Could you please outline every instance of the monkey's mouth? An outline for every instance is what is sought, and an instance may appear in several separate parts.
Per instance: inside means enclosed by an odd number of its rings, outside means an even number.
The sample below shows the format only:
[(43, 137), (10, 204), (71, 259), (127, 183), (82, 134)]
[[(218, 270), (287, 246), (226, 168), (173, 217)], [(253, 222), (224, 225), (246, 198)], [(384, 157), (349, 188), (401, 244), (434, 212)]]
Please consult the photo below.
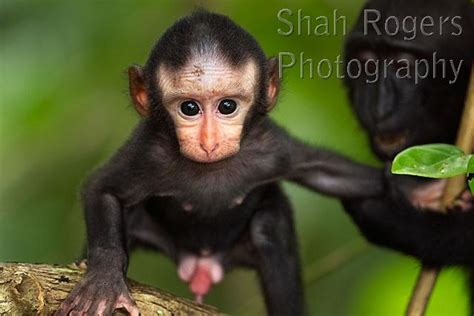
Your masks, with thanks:
[(408, 142), (408, 138), (409, 134), (407, 130), (399, 133), (390, 133), (377, 135), (374, 139), (375, 143), (380, 149), (386, 153), (397, 153), (401, 150), (405, 148)]

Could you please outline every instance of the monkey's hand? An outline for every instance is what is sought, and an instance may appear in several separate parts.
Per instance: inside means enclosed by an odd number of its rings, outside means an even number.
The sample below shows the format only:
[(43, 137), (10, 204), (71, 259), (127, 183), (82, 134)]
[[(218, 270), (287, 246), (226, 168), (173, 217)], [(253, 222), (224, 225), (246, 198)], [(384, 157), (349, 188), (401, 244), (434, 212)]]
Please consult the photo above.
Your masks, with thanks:
[[(412, 191), (409, 197), (411, 204), (417, 208), (439, 210), (442, 208), (442, 198), (444, 190), (447, 184), (447, 179), (436, 180), (418, 187)], [(456, 199), (448, 209), (449, 212), (463, 212), (472, 210), (474, 206), (474, 202), (472, 194), (468, 190), (464, 190)]]
[(56, 316), (77, 315), (111, 315), (115, 309), (125, 309), (131, 316), (139, 316), (139, 311), (128, 290), (125, 280), (120, 272), (114, 271), (109, 271), (101, 269), (100, 271), (89, 271), (84, 278), (73, 290), (62, 304), (55, 314)]
[(447, 180), (435, 180), (417, 187), (411, 191), (409, 196), (409, 200), (413, 206), (417, 208), (424, 209), (440, 210), (442, 207), (442, 202), (441, 204), (444, 189), (447, 183)]
[(454, 202), (452, 206), (448, 208), (448, 212), (454, 212), (458, 211), (462, 212), (466, 212), (474, 210), (474, 197), (470, 191), (468, 190), (464, 190), (460, 195)]

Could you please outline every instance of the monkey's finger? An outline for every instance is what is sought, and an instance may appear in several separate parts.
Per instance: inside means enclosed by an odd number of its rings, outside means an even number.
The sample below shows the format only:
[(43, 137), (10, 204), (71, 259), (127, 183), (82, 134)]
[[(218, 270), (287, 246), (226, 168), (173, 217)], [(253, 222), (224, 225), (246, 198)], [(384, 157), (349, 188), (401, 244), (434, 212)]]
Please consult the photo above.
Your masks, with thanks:
[(62, 305), (64, 304), (63, 302), (55, 313), (54, 316), (67, 316), (69, 312), (69, 310), (66, 305)]
[(120, 309), (120, 308), (124, 309), (128, 312), (130, 316), (138, 316), (139, 314), (139, 310), (134, 301), (129, 297), (123, 294), (121, 294), (117, 300), (117, 301), (115, 305), (115, 309)]
[(107, 299), (104, 298), (100, 299), (95, 299), (87, 313), (88, 316), (107, 315), (112, 315), (113, 309), (113, 304)]
[(449, 210), (453, 212), (457, 212), (455, 211), (462, 212), (467, 212), (471, 210), (472, 206), (473, 206), (471, 202), (463, 200), (456, 200), (450, 208)]
[(474, 204), (474, 196), (469, 190), (465, 190), (461, 195), (460, 199), (469, 203)]
[(472, 210), (474, 206), (474, 198), (471, 193), (471, 192), (467, 190), (460, 194), (459, 196), (453, 203), (453, 204), (448, 207), (448, 211), (451, 212), (468, 212)]
[(87, 292), (83, 295), (77, 295), (74, 301), (74, 306), (71, 310), (69, 315), (82, 315), (86, 314), (89, 309), (92, 305), (93, 299), (95, 296), (95, 292), (89, 293), (91, 292)]
[(138, 307), (134, 305), (127, 304), (125, 305), (120, 306), (120, 308), (117, 307), (116, 309), (123, 309), (127, 311), (130, 316), (138, 316), (140, 315)]
[(89, 309), (92, 304), (92, 300), (87, 298), (83, 298), (79, 300), (79, 301), (75, 306), (70, 312), (69, 315), (72, 316), (76, 316), (85, 315)]
[(67, 316), (75, 307), (79, 302), (80, 300), (80, 296), (78, 295), (73, 295), (73, 293), (71, 293), (61, 304), (58, 309), (55, 313), (54, 315), (57, 316)]

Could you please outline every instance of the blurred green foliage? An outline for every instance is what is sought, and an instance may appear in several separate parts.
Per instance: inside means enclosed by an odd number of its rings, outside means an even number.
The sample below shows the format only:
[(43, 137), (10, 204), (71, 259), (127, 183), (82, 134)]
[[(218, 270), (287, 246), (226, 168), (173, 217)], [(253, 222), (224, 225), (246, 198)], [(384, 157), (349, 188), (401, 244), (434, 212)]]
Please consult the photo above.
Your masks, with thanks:
[[(280, 8), (301, 9), (306, 15), (331, 17), (334, 9), (347, 16), (349, 24), (353, 23), (362, 4), (360, 0), (306, 0), (264, 2), (251, 0), (194, 2), (186, 1), (45, 1), (1, 0), (0, 5), (0, 128), (1, 177), (0, 188), (0, 261), (67, 263), (79, 256), (84, 238), (84, 225), (76, 191), (87, 173), (110, 155), (126, 138), (137, 120), (128, 98), (125, 70), (131, 63), (144, 63), (151, 45), (174, 20), (200, 6), (228, 15), (254, 35), (270, 56), (282, 51), (301, 52), (317, 61), (322, 58), (334, 59), (340, 52), (344, 36), (282, 36), (277, 34), (278, 27), (284, 27), (275, 16)], [(305, 276), (310, 276), (305, 283), (310, 315), (402, 315), (419, 267), (416, 261), (385, 250), (365, 245), (338, 202), (291, 185), (286, 185), (294, 206)], [(292, 133), (309, 142), (332, 148), (360, 161), (376, 165), (364, 135), (350, 111), (342, 84), (338, 79), (300, 79), (296, 68), (287, 71), (279, 104), (272, 116)], [(231, 273), (222, 284), (215, 288), (207, 302), (232, 315), (260, 315), (264, 311), (253, 272), (240, 270)], [(136, 251), (131, 260), (130, 277), (163, 288), (183, 296), (190, 297), (185, 285), (179, 281), (172, 262), (155, 253)], [(461, 272), (451, 270), (444, 273), (436, 289), (427, 315), (462, 315), (467, 313), (467, 296)], [(327, 260), (335, 252), (341, 255), (340, 265)], [(329, 262), (329, 272), (316, 273), (323, 262)]]

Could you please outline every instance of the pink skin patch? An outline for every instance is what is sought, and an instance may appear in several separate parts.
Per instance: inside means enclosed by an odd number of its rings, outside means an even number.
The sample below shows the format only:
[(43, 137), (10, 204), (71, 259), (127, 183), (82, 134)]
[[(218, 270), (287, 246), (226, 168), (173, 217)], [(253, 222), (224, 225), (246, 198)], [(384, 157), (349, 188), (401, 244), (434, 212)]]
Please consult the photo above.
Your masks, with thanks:
[(412, 205), (418, 208), (424, 208), (437, 210), (442, 208), (441, 202), (444, 189), (446, 185), (447, 181), (445, 180), (435, 180), (425, 184), (421, 185), (412, 191), (409, 199)]
[(181, 259), (178, 265), (178, 274), (181, 279), (189, 284), (190, 291), (195, 295), (195, 299), (198, 303), (202, 303), (205, 296), (209, 291), (213, 284), (219, 283), (223, 278), (224, 272), (221, 264), (216, 257), (200, 257), (192, 255), (187, 255)]
[[(418, 208), (425, 208), (429, 209), (438, 210), (442, 209), (442, 199), (447, 180), (443, 179), (444, 180), (435, 180), (428, 183), (420, 186), (412, 191), (410, 197), (409, 197), (411, 204)], [(448, 211), (456, 211), (465, 212), (471, 210), (474, 204), (473, 197), (470, 191), (466, 190), (459, 196), (456, 199), (451, 206), (448, 207)]]
[[(114, 306), (114, 310), (123, 309), (127, 311), (130, 316), (139, 316), (139, 311), (136, 305), (127, 297), (123, 295), (120, 295), (117, 299), (117, 300)], [(103, 316), (105, 316), (105, 310), (107, 306), (107, 302), (104, 300), (100, 302), (96, 312), (96, 315)]]
[(136, 305), (127, 297), (123, 295), (120, 295), (117, 300), (115, 307), (117, 309), (124, 309), (128, 312), (130, 316), (139, 316), (139, 311)]
[(193, 207), (190, 203), (183, 203), (182, 206), (185, 211), (190, 212), (192, 211)]

